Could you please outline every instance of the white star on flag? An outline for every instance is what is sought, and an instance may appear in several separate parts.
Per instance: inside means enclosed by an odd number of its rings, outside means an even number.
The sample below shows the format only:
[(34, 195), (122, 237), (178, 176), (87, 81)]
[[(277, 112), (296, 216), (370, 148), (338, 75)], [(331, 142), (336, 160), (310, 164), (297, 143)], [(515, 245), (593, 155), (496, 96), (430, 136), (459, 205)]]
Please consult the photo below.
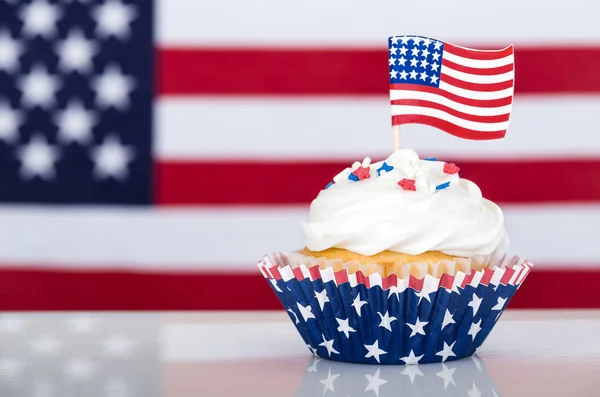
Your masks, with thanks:
[(71, 332), (82, 333), (88, 332), (92, 332), (97, 324), (100, 320), (99, 318), (92, 316), (88, 314), (83, 314), (71, 318), (66, 320), (68, 328)]
[(2, 29), (0, 32), (0, 70), (4, 70), (10, 72), (14, 72), (19, 64), (19, 58), (23, 52), (23, 47), (19, 41), (14, 40), (7, 29)]
[(443, 320), (441, 330), (443, 330), (447, 325), (456, 323), (455, 322), (454, 318), (453, 320), (453, 315), (450, 313), (448, 309), (446, 309)]
[(326, 302), (330, 302), (329, 298), (328, 298), (326, 289), (324, 289), (320, 292), (315, 292), (315, 296), (318, 301), (319, 305), (321, 310), (323, 310)]
[(492, 306), (491, 310), (502, 310), (507, 300), (507, 298), (504, 298), (498, 297), (497, 303), (493, 308)]
[(362, 301), (360, 297), (360, 293), (358, 293), (356, 298), (354, 299), (352, 304), (351, 306), (355, 307), (356, 310), (359, 317), (361, 316), (361, 309), (363, 305), (367, 304), (367, 302), (366, 301)]
[(128, 165), (134, 158), (134, 151), (132, 147), (122, 145), (117, 135), (107, 135), (101, 145), (91, 149), (91, 157), (95, 164), (94, 173), (98, 178), (105, 179), (111, 177), (116, 180), (123, 180), (127, 178), (128, 170)]
[(378, 368), (375, 374), (372, 376), (368, 374), (364, 374), (367, 379), (368, 383), (366, 389), (365, 387), (365, 392), (369, 391), (373, 391), (377, 397), (378, 395), (379, 397), (379, 388), (383, 385), (387, 383), (389, 383), (385, 380), (380, 378), (380, 368)]
[(324, 386), (323, 397), (327, 391), (335, 392), (335, 389), (333, 384), (336, 379), (341, 375), (337, 374), (333, 375), (331, 373), (331, 367), (329, 367), (328, 370), (328, 375), (326, 379), (320, 381)]
[(91, 361), (87, 359), (81, 358), (76, 358), (66, 363), (65, 368), (65, 372), (69, 379), (73, 381), (81, 381), (86, 380), (93, 376), (96, 370), (96, 365)]
[(479, 298), (476, 294), (473, 294), (473, 297), (468, 306), (473, 308), (473, 316), (475, 316), (482, 302), (483, 298)]
[(11, 333), (16, 333), (20, 332), (24, 330), (25, 322), (22, 318), (16, 316), (10, 315), (0, 315), (0, 332)]
[(47, 108), (54, 104), (56, 100), (56, 93), (61, 85), (57, 77), (49, 74), (45, 65), (35, 65), (31, 68), (30, 72), (19, 79), (18, 85), (22, 92), (22, 101), (23, 105), (31, 107), (39, 106), (43, 108)]
[(406, 324), (412, 331), (410, 335), (411, 338), (417, 334), (426, 335), (424, 330), (424, 326), (425, 326), (429, 323), (427, 322), (421, 322), (419, 318), (417, 318), (415, 323), (414, 324), (406, 323)]
[(349, 338), (349, 333), (352, 332), (356, 332), (356, 330), (349, 326), (349, 319), (342, 320), (337, 318), (336, 319), (336, 320), (339, 326), (338, 325), (337, 331), (339, 332), (343, 332), (346, 337)]
[(0, 358), (0, 381), (7, 380), (13, 380), (21, 375), (26, 365), (21, 361), (9, 357)]
[(80, 100), (71, 100), (64, 110), (57, 112), (56, 119), (56, 123), (58, 127), (58, 137), (60, 141), (67, 143), (76, 142), (83, 145), (91, 141), (92, 137), (92, 130), (98, 119), (97, 115), (92, 111), (86, 109)]
[(0, 140), (10, 143), (14, 142), (18, 136), (18, 129), (21, 123), (22, 123), (23, 117), (20, 111), (13, 109), (7, 101), (0, 100)]
[(297, 302), (297, 306), (299, 310), (301, 315), (305, 322), (309, 319), (315, 319), (315, 317), (313, 313), (312, 314), (312, 309), (310, 305), (304, 306)]
[(130, 104), (129, 96), (136, 86), (135, 78), (123, 74), (119, 66), (112, 64), (107, 66), (99, 77), (94, 77), (91, 84), (96, 92), (96, 100), (99, 106), (103, 108), (113, 107), (120, 110), (127, 110)]
[(334, 339), (329, 340), (328, 341), (322, 333), (323, 342), (318, 345), (320, 346), (324, 346), (327, 351), (329, 357), (331, 357), (331, 353), (338, 354), (340, 353), (333, 347), (334, 341)]
[(386, 329), (391, 332), (392, 331), (391, 327), (391, 323), (396, 320), (397, 320), (396, 317), (390, 317), (388, 312), (386, 310), (385, 315), (383, 315), (379, 312), (377, 312), (381, 320), (379, 327), (382, 327)]
[(62, 12), (58, 5), (54, 5), (45, 0), (35, 0), (31, 3), (23, 7), (21, 11), (21, 17), (23, 21), (23, 32), (30, 36), (42, 36), (46, 38), (53, 36), (56, 32), (57, 23), (61, 16)]
[(41, 133), (33, 135), (29, 143), (17, 149), (16, 154), (21, 163), (20, 173), (22, 177), (29, 180), (37, 176), (44, 180), (52, 179), (55, 175), (55, 163), (59, 158), (59, 152), (57, 148), (49, 144)]
[(128, 397), (130, 396), (129, 392), (129, 388), (125, 380), (119, 378), (111, 377), (107, 381), (105, 388), (106, 393), (106, 397)]
[(452, 350), (456, 342), (456, 341), (450, 345), (448, 345), (444, 340), (443, 345), (443, 349), (435, 354), (442, 357), (442, 362), (446, 361), (448, 357), (455, 357), (456, 355)]
[(133, 348), (134, 342), (130, 339), (122, 335), (113, 335), (105, 342), (106, 354), (110, 356), (117, 357), (123, 357), (130, 356)]
[(377, 339), (372, 345), (364, 345), (367, 350), (367, 355), (366, 353), (365, 358), (368, 358), (373, 357), (379, 364), (380, 360), (380, 355), (388, 354), (387, 353), (387, 352), (379, 348), (378, 341)]
[(59, 341), (52, 337), (47, 335), (38, 338), (31, 342), (31, 349), (32, 353), (42, 355), (47, 355), (56, 354), (60, 349), (60, 345)]
[(92, 59), (98, 50), (96, 44), (90, 40), (87, 40), (82, 31), (78, 29), (75, 29), (70, 31), (66, 39), (56, 44), (56, 50), (59, 57), (59, 67), (64, 70), (69, 71), (77, 71), (81, 73), (89, 71), (93, 67)]
[(472, 336), (473, 340), (474, 342), (474, 340), (479, 332), (480, 332), (482, 328), (480, 326), (482, 320), (480, 319), (477, 323), (473, 323), (470, 328), (468, 334)]
[(456, 388), (456, 385), (453, 379), (453, 373), (455, 372), (456, 368), (457, 367), (454, 367), (450, 369), (443, 363), (442, 364), (442, 371), (441, 371), (435, 374), (444, 380), (444, 389), (446, 389), (450, 383), (454, 385)]
[(420, 370), (418, 366), (419, 365), (407, 365), (400, 374), (407, 376), (408, 376), (412, 384), (414, 385), (414, 383), (416, 376), (424, 376), (424, 375)]
[(107, 0), (107, 1), (93, 10), (92, 14), (96, 22), (98, 35), (105, 37), (115, 37), (121, 39), (125, 39), (129, 38), (131, 31), (130, 25), (137, 15), (137, 9), (132, 5), (126, 5), (122, 2), (117, 0)]
[(403, 361), (408, 365), (415, 364), (417, 364), (424, 355), (416, 356), (415, 355), (413, 351), (414, 350), (410, 350), (409, 354), (407, 357), (403, 357), (399, 359)]

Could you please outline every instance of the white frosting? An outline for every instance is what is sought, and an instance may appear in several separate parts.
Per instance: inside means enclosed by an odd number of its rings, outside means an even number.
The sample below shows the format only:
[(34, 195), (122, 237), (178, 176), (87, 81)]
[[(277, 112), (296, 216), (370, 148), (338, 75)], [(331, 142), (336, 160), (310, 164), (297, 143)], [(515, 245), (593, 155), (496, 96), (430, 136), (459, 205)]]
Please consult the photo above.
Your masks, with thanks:
[[(508, 242), (505, 231), (503, 213), (497, 205), (483, 197), (480, 188), (469, 180), (459, 178), (459, 174), (447, 174), (443, 172), (445, 162), (421, 160), (415, 151), (403, 149), (393, 153), (384, 163), (395, 168), (378, 176), (377, 170), (384, 162), (371, 164), (368, 158), (361, 164), (370, 168), (370, 178), (359, 181), (348, 180), (348, 176), (361, 165), (357, 162), (334, 178), (335, 183), (321, 192), (311, 204), (308, 218), (303, 224), (308, 250), (319, 251), (333, 247), (346, 249), (364, 255), (373, 255), (386, 250), (415, 255), (428, 251), (438, 251), (455, 256), (490, 255), (500, 248), (505, 249)], [(415, 180), (416, 191), (404, 190), (397, 183), (404, 178)], [(450, 186), (439, 191), (435, 187), (450, 181)]]

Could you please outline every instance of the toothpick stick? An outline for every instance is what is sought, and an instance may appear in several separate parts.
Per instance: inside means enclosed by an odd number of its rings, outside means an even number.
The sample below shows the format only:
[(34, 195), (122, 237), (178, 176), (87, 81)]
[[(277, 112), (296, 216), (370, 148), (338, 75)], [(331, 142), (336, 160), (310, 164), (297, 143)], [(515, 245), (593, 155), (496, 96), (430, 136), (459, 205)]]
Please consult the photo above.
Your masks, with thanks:
[(394, 151), (396, 151), (400, 149), (400, 127), (401, 126), (397, 125), (393, 127), (394, 141)]

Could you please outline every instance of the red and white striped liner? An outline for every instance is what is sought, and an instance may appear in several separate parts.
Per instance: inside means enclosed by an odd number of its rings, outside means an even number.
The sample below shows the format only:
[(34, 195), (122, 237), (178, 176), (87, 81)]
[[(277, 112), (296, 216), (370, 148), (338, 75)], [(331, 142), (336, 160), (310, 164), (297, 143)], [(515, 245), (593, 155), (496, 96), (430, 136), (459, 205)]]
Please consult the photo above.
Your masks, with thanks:
[(517, 256), (505, 256), (492, 268), (485, 268), (479, 271), (473, 269), (469, 274), (459, 271), (454, 275), (444, 274), (440, 279), (427, 274), (422, 280), (412, 276), (399, 279), (395, 274), (382, 278), (380, 274), (376, 272), (366, 277), (360, 270), (350, 275), (346, 270), (335, 271), (330, 267), (321, 270), (317, 265), (308, 268), (304, 265), (292, 268), (286, 255), (282, 253), (274, 253), (259, 260), (258, 267), (264, 277), (271, 282), (274, 287), (279, 290), (276, 281), (281, 280), (287, 281), (294, 279), (301, 281), (307, 278), (311, 280), (321, 279), (325, 282), (334, 281), (337, 285), (349, 282), (352, 288), (361, 283), (368, 288), (377, 285), (386, 290), (394, 287), (400, 293), (409, 287), (418, 292), (425, 290), (434, 291), (441, 287), (456, 291), (458, 287), (463, 288), (467, 285), (475, 287), (481, 284), (486, 286), (491, 285), (515, 285), (518, 289), (533, 267), (532, 263)]

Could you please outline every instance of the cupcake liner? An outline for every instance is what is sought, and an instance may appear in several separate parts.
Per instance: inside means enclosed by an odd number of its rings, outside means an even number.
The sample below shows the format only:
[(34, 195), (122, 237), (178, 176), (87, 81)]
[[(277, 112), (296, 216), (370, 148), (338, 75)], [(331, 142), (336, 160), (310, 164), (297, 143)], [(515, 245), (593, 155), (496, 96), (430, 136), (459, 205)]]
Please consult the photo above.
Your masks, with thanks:
[(403, 372), (392, 366), (362, 365), (356, 365), (323, 360), (314, 356), (310, 361), (307, 366), (295, 395), (299, 397), (312, 396), (341, 396), (346, 397), (372, 395), (371, 391), (377, 396), (382, 397), (413, 396), (417, 397), (428, 396), (482, 396), (497, 397), (501, 395), (488, 372), (483, 362), (475, 355), (469, 359), (453, 362), (411, 366), (404, 368)]
[(487, 337), (508, 303), (531, 270), (532, 264), (515, 256), (506, 256), (479, 270), (474, 269), (466, 273), (459, 269), (454, 275), (445, 274), (438, 278), (428, 274), (421, 278), (411, 276), (400, 278), (393, 274), (384, 278), (377, 272), (366, 277), (361, 270), (350, 274), (345, 266), (329, 266), (311, 258), (302, 258), (300, 263), (279, 252), (265, 257), (257, 265), (279, 299), (311, 352), (320, 357), (336, 361), (370, 364), (411, 364), (449, 361), (471, 356)]

